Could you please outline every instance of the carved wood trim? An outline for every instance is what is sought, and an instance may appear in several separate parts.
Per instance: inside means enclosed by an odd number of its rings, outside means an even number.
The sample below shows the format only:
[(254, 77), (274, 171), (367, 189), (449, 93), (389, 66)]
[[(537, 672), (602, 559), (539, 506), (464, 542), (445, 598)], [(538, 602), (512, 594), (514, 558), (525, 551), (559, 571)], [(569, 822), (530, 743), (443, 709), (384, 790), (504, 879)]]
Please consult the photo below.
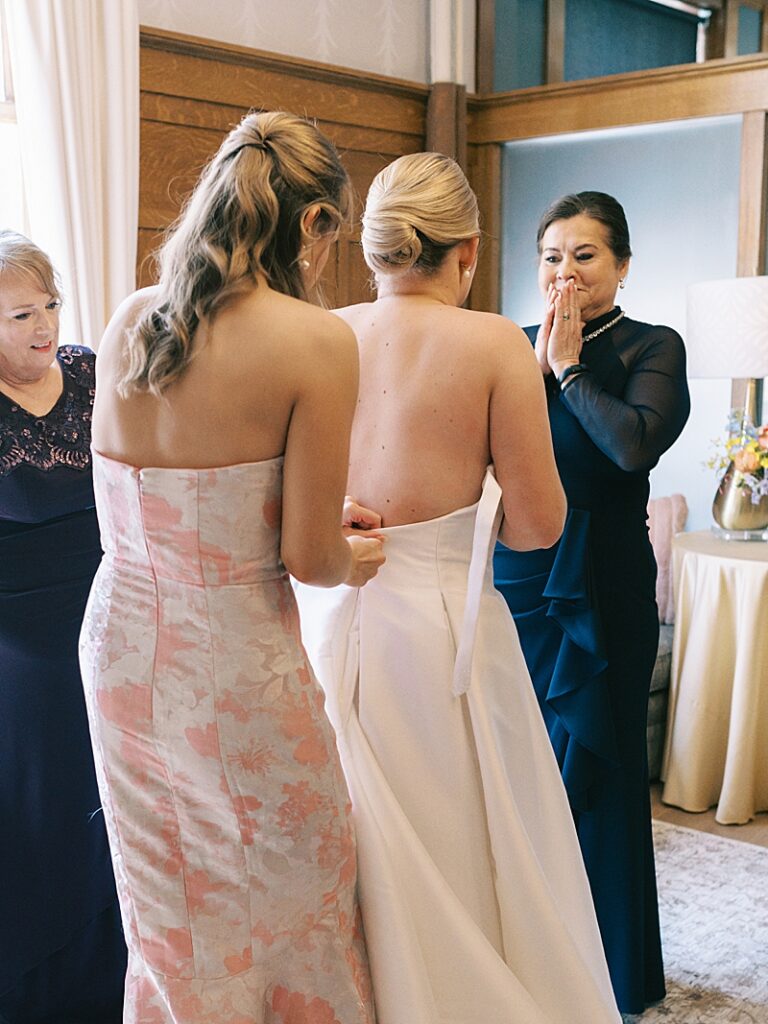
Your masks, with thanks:
[(689, 64), (497, 94), (491, 97), (471, 96), (468, 102), (468, 143), (482, 144), (571, 132), (690, 118), (724, 115), (764, 109), (768, 95), (768, 56), (760, 54), (696, 64)]

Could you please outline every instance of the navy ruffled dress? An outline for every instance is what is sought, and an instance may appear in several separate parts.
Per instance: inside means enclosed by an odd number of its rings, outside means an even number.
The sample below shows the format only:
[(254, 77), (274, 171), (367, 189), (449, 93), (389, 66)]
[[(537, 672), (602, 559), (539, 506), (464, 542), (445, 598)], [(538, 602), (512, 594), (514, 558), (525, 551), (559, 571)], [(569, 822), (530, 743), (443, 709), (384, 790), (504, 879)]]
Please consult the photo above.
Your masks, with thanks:
[[(682, 339), (670, 328), (639, 323), (626, 317), (584, 345), (581, 360), (589, 370), (574, 377), (562, 392), (551, 375), (547, 380), (549, 418), (558, 468), (570, 507), (563, 536), (552, 549), (516, 553), (498, 544), (494, 559), (495, 581), (510, 608), (571, 803), (619, 1009), (638, 1014), (665, 994), (650, 814), (646, 738), (647, 704), (660, 631), (655, 596), (656, 566), (646, 526), (650, 470), (679, 435), (690, 413)], [(617, 307), (585, 326), (585, 335), (609, 324), (621, 312)], [(525, 331), (534, 342), (536, 327)]]
[(101, 556), (90, 469), (90, 425), (94, 391), (95, 355), (80, 346), (62, 346), (57, 355), (63, 378), (63, 393), (49, 414), (37, 418), (0, 392), (0, 822), (0, 1020), (5, 1024), (117, 1024), (122, 1018), (122, 996), (126, 959), (110, 859), (97, 788), (78, 662), (78, 639), (87, 596)]

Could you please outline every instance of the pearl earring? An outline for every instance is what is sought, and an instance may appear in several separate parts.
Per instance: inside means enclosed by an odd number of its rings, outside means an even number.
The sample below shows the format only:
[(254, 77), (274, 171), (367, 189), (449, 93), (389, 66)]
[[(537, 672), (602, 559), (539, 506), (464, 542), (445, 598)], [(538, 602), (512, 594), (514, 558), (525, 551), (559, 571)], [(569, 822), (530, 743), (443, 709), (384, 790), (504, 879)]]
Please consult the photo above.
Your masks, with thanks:
[(467, 278), (471, 276), (471, 271), (469, 267), (463, 269), (463, 276)]
[(619, 280), (619, 285), (620, 289), (624, 289), (625, 287), (625, 279), (623, 278)]
[(301, 269), (305, 271), (309, 269), (311, 263), (305, 258), (303, 258), (298, 261)]

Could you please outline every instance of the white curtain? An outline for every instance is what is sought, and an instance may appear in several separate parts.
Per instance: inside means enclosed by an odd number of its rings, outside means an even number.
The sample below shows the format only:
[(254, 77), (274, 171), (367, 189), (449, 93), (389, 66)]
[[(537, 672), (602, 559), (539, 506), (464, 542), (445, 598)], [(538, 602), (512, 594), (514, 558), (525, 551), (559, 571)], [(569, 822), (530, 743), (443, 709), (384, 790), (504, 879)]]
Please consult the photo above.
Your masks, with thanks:
[(134, 288), (138, 213), (139, 145), (139, 26), (136, 0), (5, 0), (28, 224), (31, 239), (47, 253), (62, 277), (65, 300), (60, 341), (96, 347), (115, 306)]

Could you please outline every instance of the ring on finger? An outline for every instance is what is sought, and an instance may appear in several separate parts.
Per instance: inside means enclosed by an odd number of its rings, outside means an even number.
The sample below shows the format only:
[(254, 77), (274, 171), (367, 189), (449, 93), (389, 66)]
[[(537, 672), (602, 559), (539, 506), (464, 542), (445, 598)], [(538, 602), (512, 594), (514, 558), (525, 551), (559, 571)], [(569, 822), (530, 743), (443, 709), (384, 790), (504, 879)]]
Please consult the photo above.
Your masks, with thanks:
[(566, 313), (562, 314), (562, 319), (567, 321), (568, 320), (570, 319), (570, 314)]

